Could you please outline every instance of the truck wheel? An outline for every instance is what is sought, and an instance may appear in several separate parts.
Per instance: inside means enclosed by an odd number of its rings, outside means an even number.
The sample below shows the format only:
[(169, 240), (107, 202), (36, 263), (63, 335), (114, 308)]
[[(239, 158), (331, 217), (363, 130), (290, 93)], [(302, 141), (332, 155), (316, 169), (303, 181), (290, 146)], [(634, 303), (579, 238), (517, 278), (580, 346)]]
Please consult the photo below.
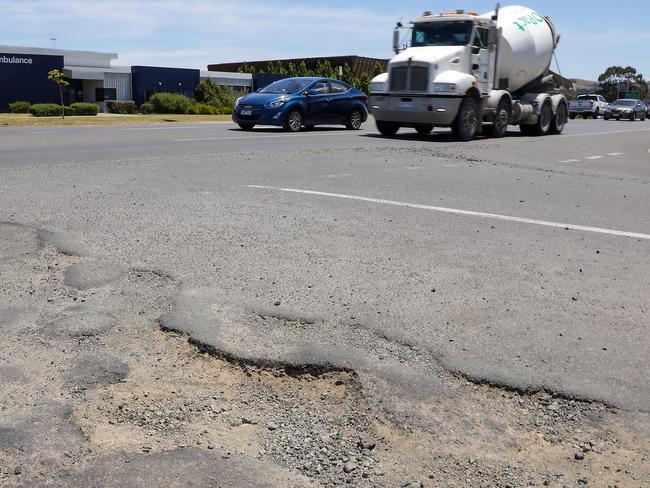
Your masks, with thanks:
[(565, 103), (560, 103), (557, 109), (556, 114), (553, 118), (550, 130), (552, 134), (558, 135), (562, 133), (567, 121), (567, 108)]
[(457, 117), (452, 127), (452, 131), (455, 137), (465, 142), (473, 139), (477, 133), (479, 124), (478, 115), (478, 105), (475, 99), (467, 96), (462, 103)]
[(383, 121), (376, 120), (376, 126), (378, 130), (382, 135), (389, 136), (394, 136), (398, 132), (400, 127), (399, 123)]
[(418, 134), (423, 135), (427, 135), (431, 133), (433, 131), (434, 127), (433, 125), (420, 125), (415, 128)]
[(551, 102), (547, 100), (542, 106), (538, 118), (537, 123), (531, 127), (533, 128), (533, 134), (537, 136), (543, 136), (548, 134), (551, 128), (553, 118)]
[(498, 105), (494, 117), (494, 123), (490, 126), (486, 126), (486, 130), (489, 136), (496, 138), (501, 138), (505, 136), (510, 122), (510, 115), (509, 104), (507, 100), (501, 100)]

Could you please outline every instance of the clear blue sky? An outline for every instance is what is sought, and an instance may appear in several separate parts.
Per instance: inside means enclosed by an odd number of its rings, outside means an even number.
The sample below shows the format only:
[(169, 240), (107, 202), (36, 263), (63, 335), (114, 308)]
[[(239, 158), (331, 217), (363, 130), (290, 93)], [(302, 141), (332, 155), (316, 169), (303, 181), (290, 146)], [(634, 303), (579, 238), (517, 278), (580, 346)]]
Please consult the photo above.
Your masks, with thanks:
[[(51, 37), (56, 37), (58, 48), (115, 52), (120, 56), (117, 64), (140, 64), (205, 68), (208, 63), (275, 58), (356, 54), (374, 57), (391, 57), (392, 26), (398, 20), (410, 20), (425, 10), (439, 11), (460, 8), (484, 12), (492, 9), (496, 2), (483, 0), (460, 1), (366, 0), (361, 1), (327, 0), (304, 2), (292, 0), (0, 0), (0, 44), (45, 47), (52, 47)], [(594, 79), (608, 66), (616, 64), (633, 66), (650, 78), (650, 0), (618, 4), (614, 2), (574, 0), (535, 0), (517, 3), (527, 5), (552, 18), (562, 36), (558, 54), (561, 71), (565, 76)]]

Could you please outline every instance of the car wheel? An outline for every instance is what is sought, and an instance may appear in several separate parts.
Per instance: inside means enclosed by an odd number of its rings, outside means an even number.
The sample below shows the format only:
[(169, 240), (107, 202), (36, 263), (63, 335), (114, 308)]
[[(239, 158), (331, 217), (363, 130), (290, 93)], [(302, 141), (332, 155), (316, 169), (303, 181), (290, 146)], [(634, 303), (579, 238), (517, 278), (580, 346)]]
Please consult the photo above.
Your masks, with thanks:
[(548, 134), (551, 128), (553, 118), (551, 102), (547, 100), (542, 106), (538, 118), (537, 123), (531, 127), (533, 128), (533, 135), (539, 136), (543, 136)]
[(562, 133), (565, 126), (567, 122), (567, 108), (565, 103), (560, 103), (558, 107), (555, 115), (552, 120), (550, 131), (553, 134), (558, 135)]
[(238, 124), (241, 129), (244, 130), (248, 131), (253, 129), (255, 126), (255, 124), (245, 123), (240, 123)]
[(399, 123), (385, 121), (381, 121), (377, 120), (376, 122), (376, 126), (378, 130), (382, 135), (389, 136), (393, 136), (399, 131), (400, 127)]
[(351, 113), (348, 120), (346, 124), (346, 128), (350, 130), (359, 130), (363, 122), (363, 116), (359, 109), (354, 109)]
[(604, 120), (608, 121), (610, 118), (610, 116), (606, 114), (604, 116)]
[(635, 112), (631, 112), (633, 113), (630, 116), (630, 121), (634, 122), (636, 120), (636, 116)]
[(452, 127), (452, 132), (455, 137), (465, 142), (472, 140), (475, 136), (478, 130), (479, 124), (479, 115), (478, 104), (474, 98), (466, 97), (462, 103), (457, 117)]
[(286, 116), (284, 125), (284, 129), (289, 132), (299, 132), (303, 124), (303, 117), (301, 112), (296, 109), (292, 109)]
[(494, 117), (493, 125), (487, 127), (487, 133), (492, 137), (497, 138), (501, 138), (505, 136), (510, 122), (510, 113), (508, 100), (501, 100), (498, 105)]
[(429, 135), (434, 130), (434, 126), (432, 125), (419, 125), (415, 127), (416, 132), (420, 135)]
[(572, 113), (571, 115), (570, 113), (570, 119), (573, 120), (576, 118), (576, 115)]
[(593, 119), (598, 119), (600, 114), (599, 109), (596, 109), (594, 113), (592, 115)]

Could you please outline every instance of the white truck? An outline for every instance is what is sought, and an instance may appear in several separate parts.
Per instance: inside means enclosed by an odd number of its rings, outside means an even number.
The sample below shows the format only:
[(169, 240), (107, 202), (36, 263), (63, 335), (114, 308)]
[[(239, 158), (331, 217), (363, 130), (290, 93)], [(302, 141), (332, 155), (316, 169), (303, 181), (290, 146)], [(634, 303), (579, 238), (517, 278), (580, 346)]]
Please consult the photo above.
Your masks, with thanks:
[(435, 15), (428, 11), (412, 23), (409, 44), (400, 45), (402, 25), (398, 23), (394, 35), (394, 49), (397, 55), (389, 61), (387, 72), (372, 79), (369, 105), (379, 132), (385, 135), (394, 135), (402, 127), (415, 128), (419, 134), (429, 134), (435, 126), (450, 127), (457, 138), (466, 142), (482, 131), (494, 137), (504, 137), (509, 125), (519, 125), (524, 135), (561, 134), (569, 116), (567, 98), (556, 90), (555, 77), (548, 71), (559, 38), (550, 19), (524, 6), (509, 6), (500, 8), (498, 4), (496, 10), (483, 15), (459, 11)]
[(571, 119), (575, 119), (576, 116), (580, 115), (584, 117), (587, 116), (594, 118), (598, 118), (600, 115), (604, 115), (609, 109), (610, 105), (602, 95), (592, 94), (587, 94), (583, 95), (579, 95), (576, 100), (569, 101), (569, 115)]

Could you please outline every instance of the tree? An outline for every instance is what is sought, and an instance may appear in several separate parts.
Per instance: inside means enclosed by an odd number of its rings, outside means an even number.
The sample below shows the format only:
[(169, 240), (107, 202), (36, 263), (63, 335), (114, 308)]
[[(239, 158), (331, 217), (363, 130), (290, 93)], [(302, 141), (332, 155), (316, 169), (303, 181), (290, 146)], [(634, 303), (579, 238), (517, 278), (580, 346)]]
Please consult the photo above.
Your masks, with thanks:
[(58, 69), (54, 69), (48, 72), (48, 80), (54, 82), (58, 86), (60, 94), (61, 108), (61, 113), (63, 119), (65, 116), (63, 97), (63, 90), (69, 87), (69, 82), (66, 80), (62, 71)]
[(249, 65), (245, 62), (244, 64), (240, 66), (239, 71), (241, 73), (255, 74), (256, 71), (254, 66)]
[(642, 74), (637, 72), (635, 68), (630, 66), (626, 67), (616, 66), (610, 66), (604, 73), (599, 76), (598, 80), (601, 85), (599, 92), (610, 102), (614, 101), (618, 96), (622, 96), (619, 92), (619, 83), (622, 81), (629, 81), (629, 91), (639, 91), (641, 100), (646, 100), (648, 96), (648, 83), (644, 78)]
[(210, 79), (208, 79), (201, 82), (195, 89), (194, 95), (197, 102), (206, 103), (218, 107), (225, 107), (233, 105), (236, 98), (234, 91), (228, 86), (220, 85)]

